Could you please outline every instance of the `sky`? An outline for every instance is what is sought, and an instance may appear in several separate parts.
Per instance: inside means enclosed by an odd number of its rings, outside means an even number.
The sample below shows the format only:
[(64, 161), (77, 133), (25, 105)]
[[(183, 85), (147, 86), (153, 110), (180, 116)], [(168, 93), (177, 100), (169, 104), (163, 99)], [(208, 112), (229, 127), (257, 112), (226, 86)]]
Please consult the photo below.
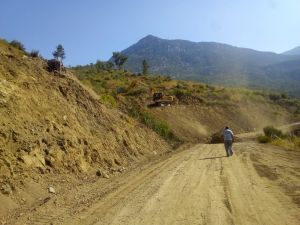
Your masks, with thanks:
[(64, 46), (66, 54), (65, 65), (82, 65), (96, 62), (96, 60), (108, 60), (111, 56), (113, 51), (122, 51), (145, 36), (151, 34), (161, 38), (172, 39), (181, 39), (199, 42), (204, 41), (211, 41), (225, 43), (240, 47), (245, 47), (263, 51), (271, 51), (280, 53), (300, 45), (300, 0), (84, 0), (0, 0), (0, 38), (10, 41), (15, 39), (21, 41), (28, 51), (37, 50), (46, 58), (51, 58), (55, 48), (59, 43)]

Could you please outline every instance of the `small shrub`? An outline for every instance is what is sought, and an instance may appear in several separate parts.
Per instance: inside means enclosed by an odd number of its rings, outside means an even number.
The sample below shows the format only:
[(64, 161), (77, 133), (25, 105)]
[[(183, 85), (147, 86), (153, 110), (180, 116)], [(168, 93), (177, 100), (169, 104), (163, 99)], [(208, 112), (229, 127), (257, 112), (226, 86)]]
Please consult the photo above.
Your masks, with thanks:
[(15, 40), (14, 40), (10, 42), (10, 45), (20, 50), (25, 52), (25, 48), (23, 44), (19, 41)]
[(134, 118), (139, 118), (141, 114), (141, 112), (139, 108), (135, 106), (131, 107), (126, 111), (128, 111), (128, 115)]
[(107, 89), (107, 82), (104, 80), (98, 79), (95, 79), (91, 80), (91, 82), (93, 86), (97, 93), (97, 91), (103, 89)]
[(264, 128), (263, 129), (265, 136), (270, 137), (268, 138), (273, 138), (277, 137), (281, 138), (285, 136), (283, 135), (282, 131), (277, 129), (272, 126), (268, 126)]
[(257, 136), (259, 137), (257, 138), (259, 143), (269, 143), (271, 140), (271, 138), (267, 136), (263, 135), (259, 135), (261, 136)]
[(39, 53), (39, 51), (37, 50), (33, 50), (30, 52), (30, 56), (34, 58), (36, 58), (40, 56)]
[(112, 95), (106, 94), (104, 94), (100, 96), (100, 102), (107, 106), (112, 107), (116, 107), (117, 103), (115, 99)]
[(269, 94), (269, 99), (273, 101), (279, 101), (277, 100), (281, 99), (281, 95), (277, 94)]
[(173, 90), (173, 95), (174, 95), (178, 98), (184, 95), (185, 94), (183, 90), (178, 89), (174, 89), (176, 90)]
[(126, 91), (127, 90), (123, 87), (117, 87), (116, 90), (117, 95), (118, 94), (125, 93)]
[(186, 92), (185, 90), (185, 95), (191, 96), (193, 94), (193, 90), (187, 90)]
[(161, 136), (165, 139), (170, 140), (174, 140), (176, 139), (174, 135), (170, 129), (169, 125), (165, 121), (158, 119), (155, 117), (149, 112), (142, 111), (138, 106), (134, 106), (128, 109), (128, 115), (132, 116), (131, 117), (139, 119), (141, 122)]
[(282, 93), (281, 96), (281, 98), (286, 99), (288, 98), (288, 95), (286, 93)]
[(153, 115), (148, 112), (143, 112), (141, 116), (142, 116), (142, 122), (147, 126), (152, 129), (161, 136), (165, 138), (166, 139), (172, 138), (173, 134), (172, 134), (168, 125), (165, 121), (163, 121), (156, 119)]

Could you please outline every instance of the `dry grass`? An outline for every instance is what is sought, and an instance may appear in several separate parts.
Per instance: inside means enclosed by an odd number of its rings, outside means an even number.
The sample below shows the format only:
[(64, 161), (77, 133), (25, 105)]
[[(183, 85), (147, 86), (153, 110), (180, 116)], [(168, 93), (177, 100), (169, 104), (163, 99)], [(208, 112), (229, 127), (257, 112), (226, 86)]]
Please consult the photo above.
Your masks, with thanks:
[(291, 150), (295, 150), (299, 151), (300, 149), (300, 138), (298, 137), (294, 138), (289, 138), (285, 139), (277, 138), (272, 140), (271, 143), (274, 145), (281, 147), (285, 149)]

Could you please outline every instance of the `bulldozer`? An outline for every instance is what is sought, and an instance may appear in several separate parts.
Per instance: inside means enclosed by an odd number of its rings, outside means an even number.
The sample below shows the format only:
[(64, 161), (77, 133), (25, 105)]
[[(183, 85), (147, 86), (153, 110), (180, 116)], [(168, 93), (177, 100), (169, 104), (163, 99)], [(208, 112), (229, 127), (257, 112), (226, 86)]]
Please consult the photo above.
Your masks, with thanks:
[(161, 92), (156, 92), (154, 93), (153, 94), (153, 101), (155, 105), (163, 106), (164, 105), (170, 105), (174, 103), (175, 97), (171, 95), (165, 94), (164, 94)]

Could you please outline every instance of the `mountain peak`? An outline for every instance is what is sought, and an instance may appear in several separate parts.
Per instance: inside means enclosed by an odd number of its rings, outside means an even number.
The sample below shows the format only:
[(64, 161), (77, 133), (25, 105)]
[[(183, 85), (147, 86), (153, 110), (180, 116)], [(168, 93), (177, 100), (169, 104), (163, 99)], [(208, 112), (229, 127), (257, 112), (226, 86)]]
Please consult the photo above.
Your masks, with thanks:
[(155, 40), (159, 40), (161, 39), (153, 35), (150, 34), (146, 36), (139, 41), (150, 41)]
[(150, 34), (146, 36), (145, 35), (144, 39), (159, 39), (159, 38), (151, 34)]

